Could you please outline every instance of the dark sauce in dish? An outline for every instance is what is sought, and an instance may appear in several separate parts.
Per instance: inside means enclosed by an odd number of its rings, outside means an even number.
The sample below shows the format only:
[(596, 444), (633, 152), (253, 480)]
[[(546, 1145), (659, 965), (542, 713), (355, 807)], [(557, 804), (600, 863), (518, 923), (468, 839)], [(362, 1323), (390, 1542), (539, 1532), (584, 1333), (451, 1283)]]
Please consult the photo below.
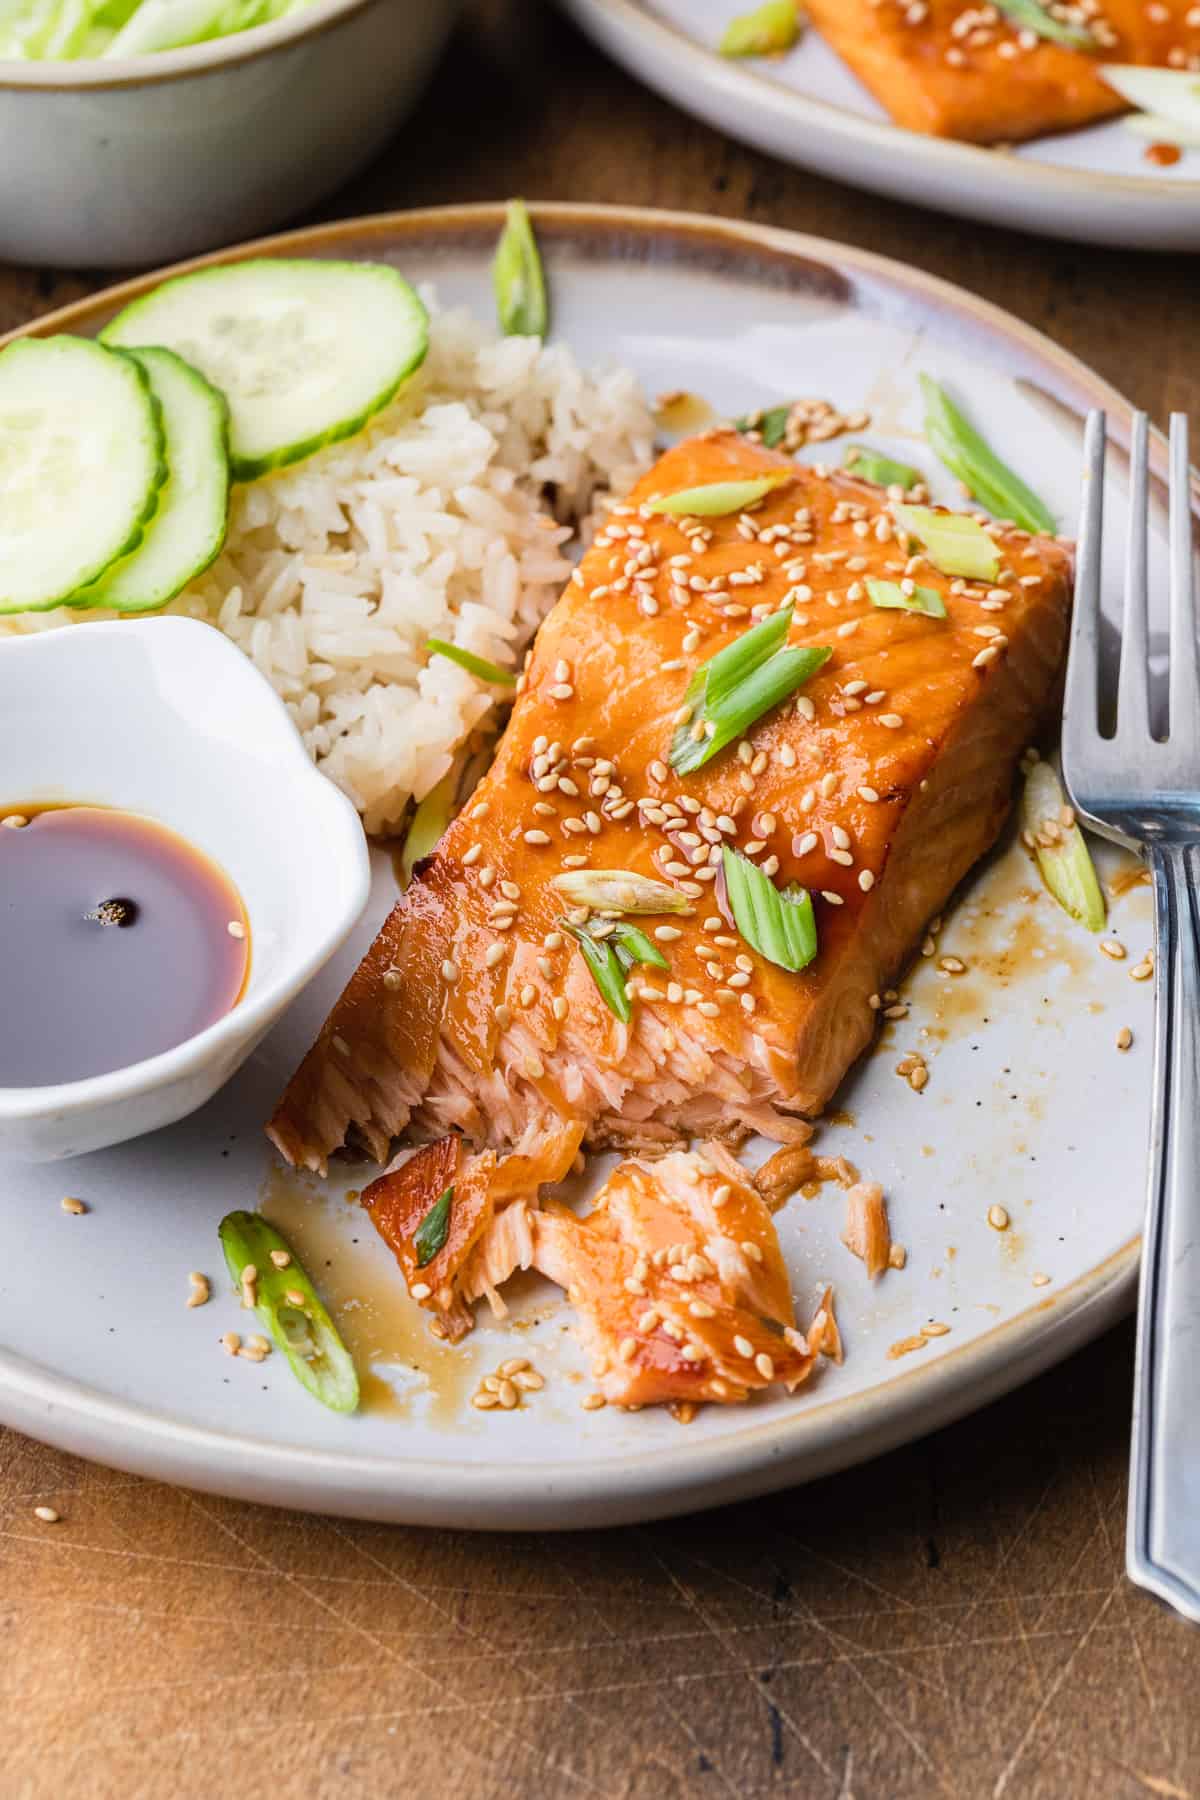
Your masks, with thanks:
[(22, 807), (0, 807), (0, 1087), (53, 1085), (123, 1068), (178, 1045), (228, 1013), (241, 997), (249, 967), (249, 930), (241, 897), (224, 871), (176, 833), (147, 817), (94, 806)]

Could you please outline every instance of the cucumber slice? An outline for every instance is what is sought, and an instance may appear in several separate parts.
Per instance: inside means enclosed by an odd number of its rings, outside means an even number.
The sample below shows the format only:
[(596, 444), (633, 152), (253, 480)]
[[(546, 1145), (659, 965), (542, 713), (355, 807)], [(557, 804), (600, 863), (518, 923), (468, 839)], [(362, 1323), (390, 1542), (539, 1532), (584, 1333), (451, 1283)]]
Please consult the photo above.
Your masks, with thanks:
[(18, 340), (0, 353), (0, 613), (52, 609), (137, 547), (166, 475), (163, 428), (146, 374), (132, 359), (114, 355), (90, 340), (62, 335)]
[(234, 479), (245, 481), (304, 458), (325, 445), (353, 434), (392, 398), (402, 382), (426, 357), (428, 317), (416, 293), (396, 271), (384, 265), (315, 260), (258, 259), (204, 270), (168, 281), (118, 314), (100, 335), (112, 347), (160, 345), (174, 350), (223, 391), (230, 407), (230, 461)]
[(224, 541), (228, 519), (229, 471), (226, 446), (227, 410), (223, 396), (196, 371), (171, 351), (156, 348), (115, 353), (132, 359), (144, 370), (160, 407), (165, 432), (169, 477), (142, 541), (133, 554), (106, 571), (98, 581), (71, 598), (72, 604), (134, 613), (153, 610), (166, 604), (215, 559)]

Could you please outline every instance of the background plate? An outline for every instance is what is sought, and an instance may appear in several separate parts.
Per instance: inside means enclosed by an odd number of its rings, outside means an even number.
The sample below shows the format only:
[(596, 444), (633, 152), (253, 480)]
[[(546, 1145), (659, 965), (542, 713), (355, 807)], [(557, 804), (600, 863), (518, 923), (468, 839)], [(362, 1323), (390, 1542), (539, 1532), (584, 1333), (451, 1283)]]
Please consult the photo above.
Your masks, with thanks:
[(785, 58), (736, 61), (722, 58), (713, 50), (732, 14), (740, 9), (737, 0), (561, 0), (565, 8), (596, 42), (638, 78), (708, 123), (790, 162), (902, 200), (1055, 237), (1131, 248), (1200, 249), (1200, 151), (1186, 152), (1174, 168), (1162, 170), (1144, 161), (1145, 143), (1115, 121), (1081, 131), (1045, 137), (1011, 151), (998, 151), (916, 134), (892, 125), (883, 109), (813, 29)]
[[(803, 1317), (823, 1280), (834, 1281), (848, 1354), (793, 1398), (702, 1412), (685, 1431), (660, 1412), (581, 1411), (589, 1383), (555, 1290), (532, 1283), (513, 1300), (515, 1330), (485, 1323), (458, 1353), (435, 1344), (367, 1220), (347, 1197), (370, 1173), (343, 1169), (326, 1185), (283, 1174), (261, 1134), (261, 1121), (395, 893), (389, 862), (380, 852), (371, 909), (357, 933), (225, 1092), (194, 1118), (153, 1137), (66, 1165), (0, 1167), (0, 1420), (49, 1442), (130, 1469), (249, 1499), (407, 1522), (478, 1527), (567, 1527), (641, 1519), (805, 1480), (929, 1430), (1026, 1378), (1103, 1328), (1132, 1300), (1149, 1094), (1151, 995), (1048, 902), (1019, 850), (1006, 849), (976, 875), (943, 929), (939, 948), (966, 960), (969, 973), (949, 981), (924, 959), (910, 984), (913, 1011), (851, 1077), (818, 1140), (883, 1182), (908, 1266), (872, 1285), (839, 1241), (843, 1205), (836, 1189), (790, 1203), (779, 1219)], [(954, 382), (999, 446), (1072, 528), (1082, 410), (1106, 404), (1118, 446), (1128, 441), (1128, 407), (1114, 392), (1043, 338), (961, 291), (880, 259), (814, 239), (684, 215), (546, 206), (535, 211), (552, 290), (556, 331), (588, 361), (630, 362), (653, 392), (683, 388), (705, 396), (723, 413), (813, 392), (874, 416), (866, 439), (921, 463), (950, 497), (919, 438), (918, 368)], [(221, 1279), (215, 1226), (226, 1209), (262, 1202), (293, 1234), (371, 1376), (362, 1415), (343, 1420), (312, 1404), (276, 1356), (260, 1367), (226, 1359), (216, 1340), (243, 1321)], [(385, 257), (450, 301), (491, 313), (489, 264), (502, 212), (482, 206), (409, 214), (288, 235), (265, 246), (282, 253)], [(548, 1384), (519, 1414), (477, 1414), (467, 1402), (478, 1376), (516, 1348), (533, 1354)], [(91, 331), (148, 282), (135, 282), (42, 320), (36, 329)], [(1136, 958), (1150, 943), (1149, 891), (1135, 886), (1114, 902), (1112, 926)], [(952, 1327), (920, 1353), (897, 1362), (888, 1348), (932, 1318)], [(919, 1096), (892, 1072), (910, 1046), (927, 1054), (932, 1079)], [(214, 1303), (186, 1310), (188, 1270), (214, 1276)], [(998, 1234), (985, 1222), (993, 1201), (1009, 1210), (1013, 1228)], [(85, 1197), (89, 1215), (71, 1218), (57, 1204), (65, 1192)], [(1120, 1056), (1112, 1040), (1123, 1023), (1135, 1029), (1134, 1050)], [(1119, 581), (1120, 531), (1113, 530), (1110, 601)], [(1155, 527), (1152, 573), (1162, 572), (1162, 532)], [(1114, 499), (1123, 473), (1120, 453), (1110, 460)]]

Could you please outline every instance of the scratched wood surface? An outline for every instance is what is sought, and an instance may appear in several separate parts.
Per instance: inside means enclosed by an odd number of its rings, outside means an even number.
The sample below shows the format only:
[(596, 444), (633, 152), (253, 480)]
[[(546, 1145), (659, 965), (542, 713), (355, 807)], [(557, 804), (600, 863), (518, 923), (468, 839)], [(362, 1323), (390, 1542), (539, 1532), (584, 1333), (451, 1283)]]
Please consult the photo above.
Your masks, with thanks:
[[(1124, 1326), (1050, 1375), (960, 1425), (858, 1471), (756, 1504), (645, 1529), (545, 1538), (436, 1534), (289, 1515), (169, 1489), (91, 1466), (0, 1431), (0, 1795), (3, 1800), (170, 1800), (268, 1792), (277, 1800), (343, 1795), (639, 1799), (784, 1795), (818, 1799), (1200, 1800), (1200, 1639), (1124, 1582), (1121, 1557), (1133, 1334)], [(469, 14), (416, 121), (327, 214), (509, 195), (651, 204), (723, 212), (819, 232), (904, 258), (992, 297), (1076, 350), (1157, 417), (1182, 405), (1200, 422), (1194, 262), (1050, 245), (863, 196), (743, 150), (676, 113), (598, 59), (564, 23), (536, 6), (495, 0)], [(0, 269), (0, 327), (99, 286), (104, 276)], [(54, 1526), (33, 1517), (39, 1503), (61, 1512)]]

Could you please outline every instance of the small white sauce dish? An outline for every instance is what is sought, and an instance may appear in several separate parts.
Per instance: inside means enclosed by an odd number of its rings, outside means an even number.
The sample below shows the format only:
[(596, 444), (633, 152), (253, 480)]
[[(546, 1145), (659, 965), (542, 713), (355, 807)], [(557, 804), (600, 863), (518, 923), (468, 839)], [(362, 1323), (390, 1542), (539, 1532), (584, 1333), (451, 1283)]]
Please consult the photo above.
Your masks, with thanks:
[(208, 1028), (174, 1048), (125, 1068), (56, 1086), (0, 1087), (0, 1154), (37, 1162), (70, 1157), (155, 1131), (199, 1108), (232, 1076), (301, 989), (342, 943), (365, 907), (369, 886), (369, 849), (350, 800), (315, 769), (280, 699), (248, 659), (215, 629), (192, 620), (166, 617), (90, 624), (0, 640), (0, 811), (24, 804), (91, 803), (147, 815), (168, 826), (222, 867), (240, 892), (249, 921), (251, 958), (248, 984), (238, 1004)]

